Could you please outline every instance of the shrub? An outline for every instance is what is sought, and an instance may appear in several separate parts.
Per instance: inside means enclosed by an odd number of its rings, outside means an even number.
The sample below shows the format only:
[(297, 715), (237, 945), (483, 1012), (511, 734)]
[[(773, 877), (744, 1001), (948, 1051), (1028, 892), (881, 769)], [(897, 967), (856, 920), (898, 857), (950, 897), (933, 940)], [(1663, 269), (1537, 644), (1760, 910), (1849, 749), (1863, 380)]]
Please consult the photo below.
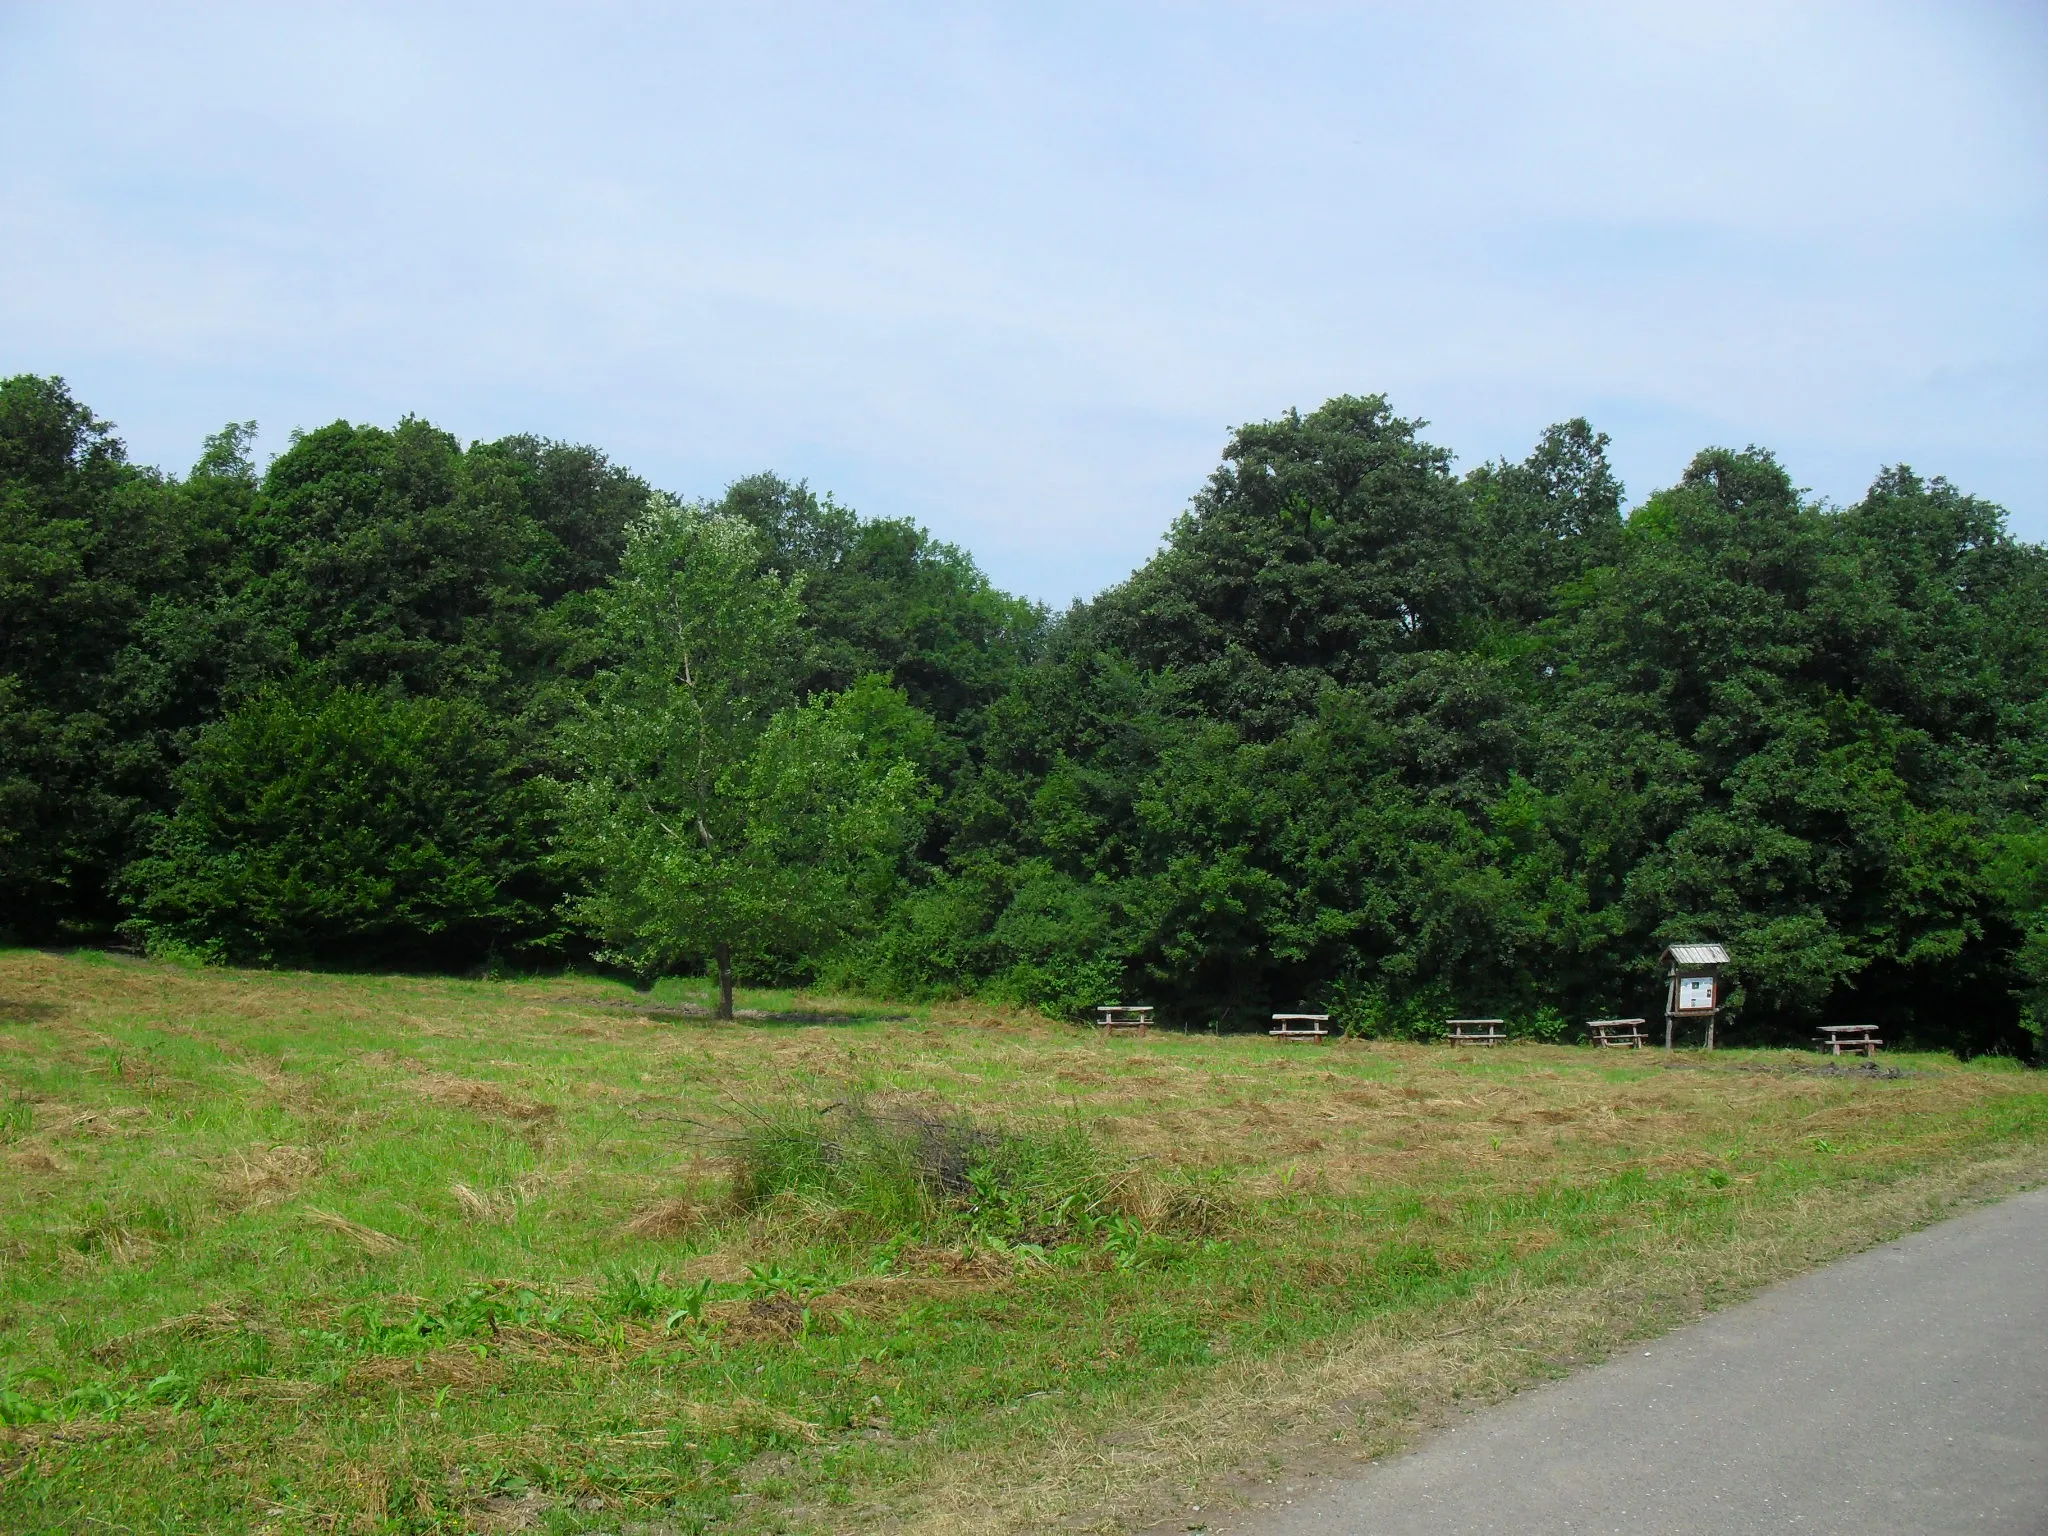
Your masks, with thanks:
[(879, 1231), (935, 1239), (960, 1236), (1043, 1243), (1089, 1234), (1109, 1215), (1111, 1184), (1090, 1137), (1077, 1125), (1027, 1130), (986, 1128), (965, 1117), (854, 1101), (818, 1111), (792, 1105), (751, 1108), (734, 1150), (734, 1201), (743, 1210), (757, 1210), (780, 1196), (796, 1196), (843, 1209)]
[(522, 781), (482, 710), (461, 701), (416, 699), (344, 689), (315, 697), (310, 690), (263, 695), (204, 731), (178, 780), (180, 803), (157, 827), (149, 853), (123, 876), (139, 914), (130, 926), (153, 951), (247, 962), (397, 962), (480, 958), (500, 942), (543, 938), (550, 893), (533, 888), (545, 830), (538, 785)]
[(1521, 1016), (1509, 1018), (1507, 1031), (1513, 1038), (1549, 1044), (1562, 1044), (1575, 1035), (1574, 1027), (1566, 1016), (1554, 1006), (1544, 1004)]

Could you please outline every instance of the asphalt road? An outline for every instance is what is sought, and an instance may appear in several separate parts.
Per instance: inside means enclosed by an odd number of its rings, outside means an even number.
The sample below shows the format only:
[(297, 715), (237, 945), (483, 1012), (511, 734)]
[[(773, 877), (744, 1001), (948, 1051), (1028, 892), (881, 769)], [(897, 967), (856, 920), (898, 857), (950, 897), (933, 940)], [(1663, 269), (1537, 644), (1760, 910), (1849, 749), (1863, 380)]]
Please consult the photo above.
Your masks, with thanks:
[(1355, 1478), (1303, 1491), (1293, 1507), (1229, 1529), (1251, 1536), (1535, 1536), (1621, 1532), (1636, 1536), (1824, 1536), (2048, 1535), (2048, 1189), (2010, 1199), (1829, 1266), (1569, 1379), (1533, 1390)]

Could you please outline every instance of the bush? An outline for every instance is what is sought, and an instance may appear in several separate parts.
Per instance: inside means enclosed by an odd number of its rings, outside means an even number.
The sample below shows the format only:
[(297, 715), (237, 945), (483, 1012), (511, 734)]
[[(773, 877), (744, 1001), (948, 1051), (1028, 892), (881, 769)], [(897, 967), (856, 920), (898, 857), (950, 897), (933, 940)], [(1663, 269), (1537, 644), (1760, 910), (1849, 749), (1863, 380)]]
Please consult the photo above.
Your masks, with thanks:
[(1044, 1244), (1091, 1233), (1111, 1216), (1111, 1182), (1086, 1131), (1072, 1124), (1049, 1130), (993, 1129), (965, 1118), (855, 1101), (815, 1111), (793, 1105), (751, 1108), (734, 1152), (734, 1200), (742, 1210), (757, 1210), (781, 1196), (795, 1196), (839, 1207), (882, 1233), (913, 1235), (930, 1240), (975, 1237)]
[(1511, 1017), (1507, 1023), (1507, 1031), (1512, 1038), (1548, 1044), (1562, 1044), (1580, 1034), (1563, 1012), (1548, 1004), (1543, 1004), (1518, 1017)]
[(138, 916), (129, 926), (152, 950), (243, 962), (394, 963), (480, 959), (500, 944), (543, 939), (552, 897), (534, 876), (543, 849), (544, 809), (536, 784), (521, 781), (481, 709), (460, 701), (421, 700), (343, 689), (316, 698), (308, 691), (264, 695), (206, 730), (178, 778), (179, 804), (156, 828), (150, 851), (123, 876)]
[(1432, 1041), (1445, 1037), (1445, 1020), (1456, 1013), (1456, 1006), (1441, 988), (1431, 987), (1409, 995), (1395, 996), (1379, 982), (1360, 982), (1346, 976), (1324, 990), (1322, 1008), (1331, 1015), (1332, 1026), (1345, 1038)]

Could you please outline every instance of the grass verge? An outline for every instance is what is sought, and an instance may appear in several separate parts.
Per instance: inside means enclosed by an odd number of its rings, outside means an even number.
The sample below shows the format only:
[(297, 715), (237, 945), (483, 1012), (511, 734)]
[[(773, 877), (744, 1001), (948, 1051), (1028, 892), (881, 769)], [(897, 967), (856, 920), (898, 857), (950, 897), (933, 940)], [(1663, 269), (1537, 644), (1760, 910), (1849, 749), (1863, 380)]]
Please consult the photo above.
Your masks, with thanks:
[(325, 1531), (538, 1530), (612, 1532), (1119, 1529), (1219, 1498), (1252, 1503), (1283, 1469), (1378, 1453), (1461, 1402), (1490, 1397), (1817, 1261), (1894, 1234), (1981, 1190), (2041, 1177), (2048, 1099), (2038, 1074), (1916, 1056), (1867, 1074), (1794, 1053), (1640, 1056), (1528, 1045), (1490, 1053), (1394, 1044), (1279, 1047), (1261, 1038), (1109, 1038), (989, 1010), (907, 1010), (781, 995), (745, 999), (760, 1017), (715, 1025), (686, 985), (647, 997), (589, 978), (515, 983), (250, 973), (14, 951), (0, 969), (0, 1528)]

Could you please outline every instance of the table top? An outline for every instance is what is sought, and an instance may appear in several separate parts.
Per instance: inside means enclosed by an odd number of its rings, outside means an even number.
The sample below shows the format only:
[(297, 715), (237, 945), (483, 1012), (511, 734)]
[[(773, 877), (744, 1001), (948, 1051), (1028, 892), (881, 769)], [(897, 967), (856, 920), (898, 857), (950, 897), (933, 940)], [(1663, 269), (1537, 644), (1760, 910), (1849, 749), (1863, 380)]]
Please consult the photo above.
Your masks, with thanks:
[(1156, 1010), (1150, 1005), (1134, 1005), (1112, 1004), (1110, 1005), (1098, 1005), (1095, 1011), (1100, 1013), (1117, 1012), (1148, 1013)]
[(1851, 1024), (1849, 1025), (1819, 1026), (1820, 1032), (1829, 1033), (1846, 1033), (1850, 1032), (1875, 1033), (1880, 1026), (1873, 1024)]

